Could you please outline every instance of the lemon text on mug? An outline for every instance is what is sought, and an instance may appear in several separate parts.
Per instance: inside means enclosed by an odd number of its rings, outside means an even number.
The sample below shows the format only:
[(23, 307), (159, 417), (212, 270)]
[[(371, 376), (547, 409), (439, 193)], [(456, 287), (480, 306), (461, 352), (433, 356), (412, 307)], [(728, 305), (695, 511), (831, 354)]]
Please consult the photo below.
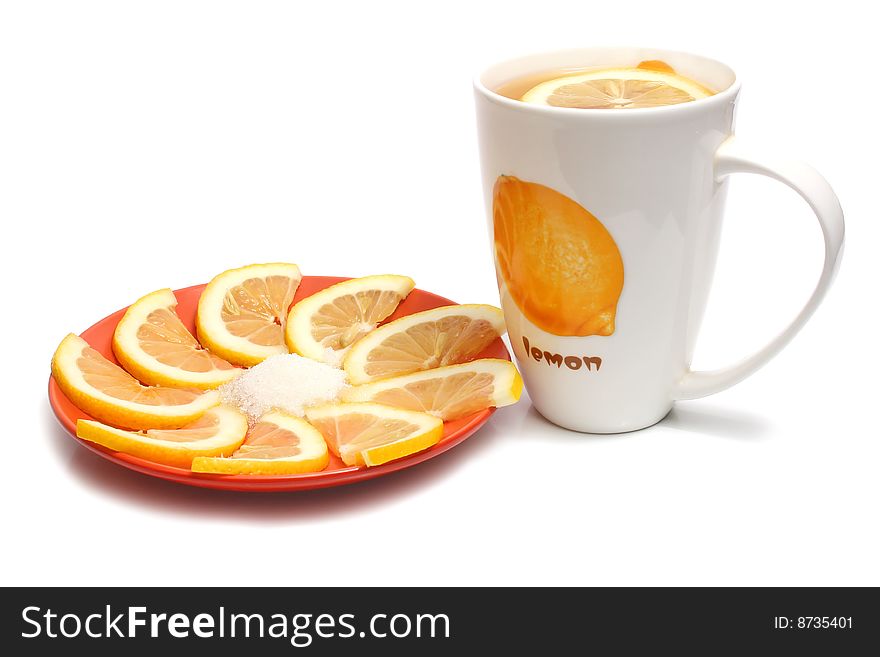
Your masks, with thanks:
[(592, 371), (592, 366), (595, 365), (595, 371), (598, 372), (602, 363), (602, 359), (597, 356), (584, 356), (564, 355), (547, 351), (531, 345), (530, 341), (526, 336), (522, 336), (523, 343), (526, 350), (526, 354), (539, 362), (543, 359), (549, 367), (553, 365), (560, 369), (564, 363), (568, 369), (576, 371), (584, 367), (588, 371)]

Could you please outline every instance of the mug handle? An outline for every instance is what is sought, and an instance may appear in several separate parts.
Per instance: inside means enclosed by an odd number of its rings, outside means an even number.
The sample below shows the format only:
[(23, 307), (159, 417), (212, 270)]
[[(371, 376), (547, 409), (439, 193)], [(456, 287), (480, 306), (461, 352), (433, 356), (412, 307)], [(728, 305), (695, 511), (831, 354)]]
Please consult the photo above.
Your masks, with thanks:
[(840, 263), (844, 242), (844, 223), (842, 209), (834, 192), (827, 181), (813, 168), (803, 163), (750, 154), (747, 149), (740, 146), (735, 137), (731, 137), (716, 150), (714, 164), (716, 181), (734, 173), (748, 173), (764, 175), (782, 182), (797, 192), (813, 209), (821, 227), (825, 243), (824, 266), (815, 289), (804, 307), (787, 328), (756, 353), (729, 367), (711, 371), (688, 371), (678, 383), (673, 395), (676, 400), (696, 399), (716, 393), (737, 384), (766, 364), (787, 345), (813, 314), (829, 289)]

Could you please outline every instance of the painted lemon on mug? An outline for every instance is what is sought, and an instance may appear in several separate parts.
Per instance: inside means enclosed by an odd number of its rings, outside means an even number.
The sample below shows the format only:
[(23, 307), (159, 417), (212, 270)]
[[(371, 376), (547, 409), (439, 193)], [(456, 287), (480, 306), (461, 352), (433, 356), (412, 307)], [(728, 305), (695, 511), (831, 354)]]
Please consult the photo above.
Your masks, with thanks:
[(615, 241), (603, 224), (593, 215), (572, 199), (548, 187), (509, 176), (500, 176), (496, 182), (493, 197), (493, 211), (495, 250), (499, 271), (514, 302), (531, 322), (548, 333), (563, 336), (611, 335), (615, 329), (615, 315), (624, 280), (623, 262)]

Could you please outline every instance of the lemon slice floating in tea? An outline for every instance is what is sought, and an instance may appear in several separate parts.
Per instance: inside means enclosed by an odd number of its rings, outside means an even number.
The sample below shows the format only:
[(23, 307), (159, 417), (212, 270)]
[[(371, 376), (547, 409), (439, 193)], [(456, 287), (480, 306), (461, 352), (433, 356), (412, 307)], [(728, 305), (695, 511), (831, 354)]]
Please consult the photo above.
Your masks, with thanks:
[(227, 457), (196, 457), (191, 464), (194, 472), (226, 474), (274, 475), (285, 474), (296, 474), (323, 470), (330, 463), (327, 445), (320, 432), (303, 419), (278, 411), (273, 411), (266, 414), (250, 429), (244, 442), (237, 450)]
[(330, 448), (346, 465), (375, 466), (422, 451), (439, 442), (443, 433), (443, 421), (439, 418), (425, 413), (399, 409), (376, 403), (333, 403), (306, 409), (307, 420), (314, 425), (326, 440)]
[(591, 109), (636, 109), (678, 104), (712, 96), (714, 92), (699, 83), (676, 73), (668, 66), (660, 62), (644, 62), (637, 67), (605, 68), (560, 77), (538, 84), (523, 95), (521, 100), (528, 103), (566, 108)]
[(117, 429), (95, 421), (79, 419), (77, 423), (77, 436), (81, 439), (96, 443), (113, 450), (140, 457), (155, 462), (180, 467), (190, 467), (194, 458), (219, 456), (231, 454), (240, 446), (248, 430), (247, 420), (244, 414), (228, 406), (218, 406), (209, 410), (196, 420), (180, 429), (160, 430), (152, 429), (141, 432), (128, 431)]
[(216, 354), (235, 365), (252, 366), (275, 354), (289, 353), (284, 341), (284, 328), (291, 303), (301, 280), (298, 265), (286, 263), (254, 264), (222, 272), (207, 285), (200, 298), (196, 322), (198, 336), (202, 344)]
[(163, 289), (144, 296), (129, 307), (115, 329), (113, 337), (113, 350), (116, 357), (127, 371), (146, 384), (207, 389), (215, 388), (241, 374), (242, 370), (204, 349), (187, 329), (176, 313), (177, 300), (171, 289)]
[(515, 403), (520, 397), (523, 387), (523, 382), (515, 366), (510, 361), (498, 359), (480, 359), (464, 364), (452, 365), (390, 378), (345, 389), (342, 394), (342, 400), (352, 402), (362, 402), (369, 401), (404, 409), (426, 412), (447, 421), (456, 419), (490, 407), (501, 407)]
[(290, 350), (311, 359), (338, 365), (351, 345), (370, 331), (394, 312), (400, 303), (413, 290), (414, 282), (410, 277), (396, 275), (375, 275), (347, 280), (328, 287), (298, 302), (292, 307), (287, 320), (285, 335), (287, 345)]

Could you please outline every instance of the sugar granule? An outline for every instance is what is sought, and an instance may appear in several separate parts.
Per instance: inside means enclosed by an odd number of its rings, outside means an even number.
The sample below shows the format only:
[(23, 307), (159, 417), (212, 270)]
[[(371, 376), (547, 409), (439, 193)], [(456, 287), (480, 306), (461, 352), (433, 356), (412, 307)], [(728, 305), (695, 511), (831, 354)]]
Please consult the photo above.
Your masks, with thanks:
[(303, 416), (305, 407), (319, 403), (334, 400), (347, 385), (345, 371), (295, 354), (281, 354), (272, 356), (246, 371), (236, 379), (223, 385), (219, 389), (223, 401), (240, 409), (254, 422), (267, 411), (274, 409), (281, 410), (297, 416)]
[(341, 367), (342, 362), (350, 347), (346, 347), (341, 349), (336, 350), (327, 346), (324, 351), (323, 361), (336, 367)]

